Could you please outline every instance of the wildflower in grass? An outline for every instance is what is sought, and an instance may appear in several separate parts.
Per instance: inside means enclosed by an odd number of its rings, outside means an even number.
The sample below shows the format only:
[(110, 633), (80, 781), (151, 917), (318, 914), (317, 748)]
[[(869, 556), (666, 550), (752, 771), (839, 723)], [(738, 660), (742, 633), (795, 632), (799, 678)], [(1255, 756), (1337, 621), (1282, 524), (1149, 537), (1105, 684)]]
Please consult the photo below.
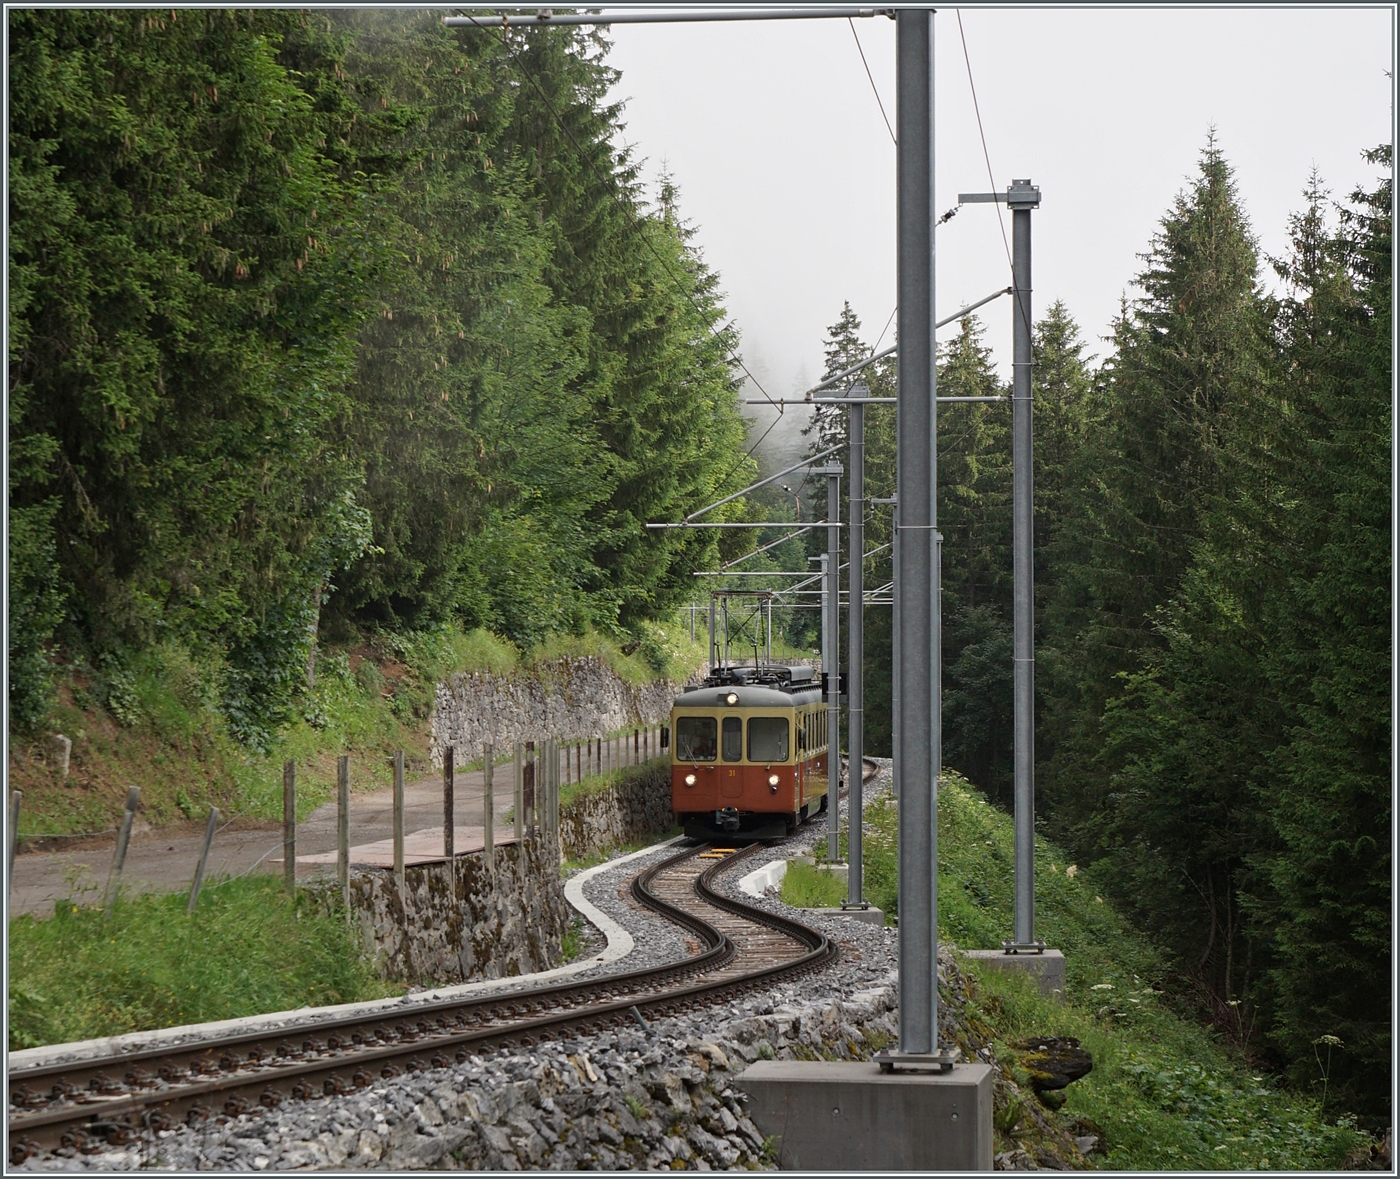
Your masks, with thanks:
[(1077, 864), (1071, 864), (1066, 868), (1065, 873), (1067, 878), (1072, 879), (1076, 876), (1078, 871)]
[[(1319, 1114), (1325, 1107), (1330, 1070), (1331, 1055), (1333, 1048), (1344, 1048), (1343, 1042), (1333, 1034), (1324, 1034), (1313, 1041), (1315, 1056), (1322, 1074), (1323, 1082), (1323, 1091), (1319, 1110)], [(1325, 1045), (1327, 1049), (1327, 1057), (1325, 1066), (1318, 1052), (1318, 1045)]]
[(1110, 990), (1114, 989), (1114, 985), (1109, 983), (1094, 984), (1090, 989), (1098, 991), (1099, 990)]

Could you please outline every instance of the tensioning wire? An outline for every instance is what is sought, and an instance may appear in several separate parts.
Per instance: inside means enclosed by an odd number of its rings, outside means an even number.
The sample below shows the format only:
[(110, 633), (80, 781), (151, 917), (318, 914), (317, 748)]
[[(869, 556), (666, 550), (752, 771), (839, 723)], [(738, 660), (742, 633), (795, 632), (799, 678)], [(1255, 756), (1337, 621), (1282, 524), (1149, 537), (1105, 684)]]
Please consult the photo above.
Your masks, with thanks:
[[(996, 188), (975, 88), (960, 10), (956, 10), (960, 37), (978, 129), (987, 169), (991, 191), (995, 194)], [(1015, 273), (1000, 201), (994, 201), (998, 217), (998, 223), (1002, 238), (1005, 255), (1011, 275), (1013, 289), (1015, 285)], [(1019, 314), (1025, 319), (1026, 315), (1023, 305), (1018, 295), (1015, 299)], [(1031, 324), (1026, 322), (1027, 332), (1031, 332)]]

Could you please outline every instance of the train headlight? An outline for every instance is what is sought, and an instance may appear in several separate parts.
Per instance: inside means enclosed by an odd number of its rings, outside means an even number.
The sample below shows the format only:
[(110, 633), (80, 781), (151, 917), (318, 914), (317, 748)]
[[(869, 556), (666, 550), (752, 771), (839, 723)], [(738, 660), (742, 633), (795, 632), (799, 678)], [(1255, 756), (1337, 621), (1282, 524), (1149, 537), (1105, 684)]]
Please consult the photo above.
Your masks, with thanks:
[(732, 706), (737, 705), (739, 701), (739, 695), (731, 690), (724, 698), (726, 704)]
[(693, 772), (685, 776), (684, 781), (686, 786), (693, 787), (696, 783), (696, 776)]
[(768, 784), (772, 787), (776, 788), (779, 784), (780, 780), (779, 776), (775, 773), (769, 775)]

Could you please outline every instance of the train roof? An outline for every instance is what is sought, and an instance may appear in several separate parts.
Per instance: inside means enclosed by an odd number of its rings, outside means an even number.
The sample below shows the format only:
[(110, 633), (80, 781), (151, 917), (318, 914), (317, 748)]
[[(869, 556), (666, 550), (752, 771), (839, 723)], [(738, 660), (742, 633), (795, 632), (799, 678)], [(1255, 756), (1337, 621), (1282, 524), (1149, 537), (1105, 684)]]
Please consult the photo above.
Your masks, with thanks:
[[(768, 707), (785, 708), (821, 700), (820, 683), (811, 667), (804, 665), (763, 665), (759, 666), (732, 666), (713, 669), (700, 685), (687, 687), (675, 701), (676, 707)], [(728, 698), (732, 693), (738, 696), (737, 702), (730, 704)]]

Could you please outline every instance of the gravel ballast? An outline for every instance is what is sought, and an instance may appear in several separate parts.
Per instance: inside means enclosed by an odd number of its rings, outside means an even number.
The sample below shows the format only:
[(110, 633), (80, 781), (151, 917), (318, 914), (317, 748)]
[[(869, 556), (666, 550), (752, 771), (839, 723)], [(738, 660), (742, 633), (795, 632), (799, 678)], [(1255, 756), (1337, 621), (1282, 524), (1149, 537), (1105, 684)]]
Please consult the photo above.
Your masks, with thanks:
[[(897, 1037), (897, 931), (792, 909), (770, 894), (756, 902), (736, 890), (742, 870), (722, 875), (721, 887), (738, 898), (821, 928), (842, 947), (838, 963), (766, 990), (680, 1015), (535, 1047), (482, 1053), (455, 1067), (407, 1073), (351, 1094), (283, 1104), (278, 1108), (161, 1132), (132, 1147), (30, 1159), (19, 1169), (34, 1171), (112, 1170), (471, 1169), (505, 1170), (775, 1169), (776, 1150), (749, 1120), (736, 1078), (754, 1059), (862, 1059)], [(676, 849), (667, 846), (590, 879), (586, 898), (628, 930), (637, 942), (633, 954), (602, 969), (604, 973), (635, 969), (693, 954), (681, 931), (627, 898), (625, 885), (635, 874)], [(773, 848), (771, 859), (795, 856), (825, 837), (825, 816)], [(952, 953), (940, 947), (939, 974), (952, 996), (965, 993)], [(940, 1020), (950, 1041), (961, 1005), (955, 1000), (940, 1005)], [(869, 797), (890, 789), (888, 765), (866, 786)], [(994, 1064), (985, 1048), (978, 1057)]]

